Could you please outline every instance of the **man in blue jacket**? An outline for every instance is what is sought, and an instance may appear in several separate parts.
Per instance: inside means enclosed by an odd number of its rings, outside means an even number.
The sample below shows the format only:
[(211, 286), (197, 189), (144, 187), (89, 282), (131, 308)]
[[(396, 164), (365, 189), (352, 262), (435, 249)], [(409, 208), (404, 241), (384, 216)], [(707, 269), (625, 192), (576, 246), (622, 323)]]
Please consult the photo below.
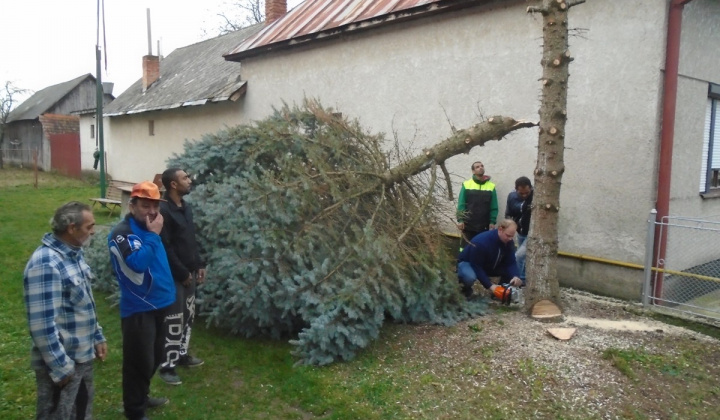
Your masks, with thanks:
[(513, 220), (505, 219), (498, 225), (497, 229), (484, 232), (475, 236), (459, 255), (457, 269), (458, 279), (462, 286), (463, 294), (468, 298), (472, 296), (473, 291), (472, 287), (475, 281), (480, 281), (484, 288), (492, 292), (498, 286), (491, 282), (490, 277), (501, 277), (501, 283), (506, 283), (518, 287), (522, 286), (515, 257), (514, 237), (516, 233), (517, 226)]
[(163, 359), (165, 341), (164, 324), (168, 309), (175, 299), (175, 287), (166, 252), (160, 237), (163, 225), (163, 218), (159, 211), (160, 195), (158, 187), (153, 182), (145, 181), (133, 186), (129, 206), (129, 213), (109, 234), (108, 241), (113, 269), (120, 287), (120, 304), (123, 351), (122, 377), (123, 403), (126, 417), (130, 419), (145, 419), (146, 408), (167, 403), (167, 399), (148, 398), (151, 378)]

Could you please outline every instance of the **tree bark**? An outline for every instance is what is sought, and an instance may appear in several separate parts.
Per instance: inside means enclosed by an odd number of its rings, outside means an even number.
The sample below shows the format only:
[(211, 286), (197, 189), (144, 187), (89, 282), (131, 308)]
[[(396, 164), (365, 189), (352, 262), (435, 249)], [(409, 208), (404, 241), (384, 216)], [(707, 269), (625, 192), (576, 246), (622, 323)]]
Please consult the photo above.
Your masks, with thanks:
[(568, 45), (568, 11), (570, 7), (584, 2), (584, 0), (569, 1), (565, 0), (542, 0), (542, 7), (528, 7), (528, 13), (540, 13), (543, 17), (543, 57), (541, 63), (543, 67), (541, 99), (537, 165), (533, 175), (535, 183), (531, 224), (528, 240), (526, 269), (527, 287), (525, 294), (525, 309), (529, 314), (539, 301), (549, 300), (560, 308), (559, 280), (557, 275), (558, 225), (560, 206), (559, 200), (562, 176), (564, 172), (564, 151), (569, 64), (572, 60)]

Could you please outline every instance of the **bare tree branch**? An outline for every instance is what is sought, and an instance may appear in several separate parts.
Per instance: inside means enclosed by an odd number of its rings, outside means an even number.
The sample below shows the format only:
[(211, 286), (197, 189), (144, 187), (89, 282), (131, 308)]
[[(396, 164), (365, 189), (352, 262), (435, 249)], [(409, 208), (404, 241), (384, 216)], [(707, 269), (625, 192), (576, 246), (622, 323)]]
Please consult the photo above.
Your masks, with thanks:
[(526, 10), (527, 13), (539, 13), (544, 16), (548, 14), (550, 10), (548, 2), (554, 2), (558, 3), (558, 7), (562, 10), (566, 10), (572, 7), (586, 2), (586, 0), (546, 0), (545, 4), (541, 7), (529, 6)]
[(30, 93), (30, 90), (16, 87), (11, 81), (6, 81), (0, 93), (0, 169), (4, 167), (1, 150), (3, 149), (5, 135), (6, 131), (7, 121), (12, 110), (17, 101), (18, 96)]
[(440, 162), (440, 166), (447, 184), (448, 198), (451, 201), (455, 200), (454, 199), (452, 185), (449, 172), (446, 167), (445, 162), (441, 163)]
[(218, 29), (220, 35), (236, 31), (240, 29), (260, 23), (265, 20), (264, 12), (265, 4), (264, 0), (239, 0), (232, 3), (227, 7), (234, 9), (237, 13), (231, 13), (223, 12), (216, 14), (225, 21)]
[(448, 123), (450, 127), (453, 134), (455, 134), (457, 131), (456, 127), (454, 125), (450, 119), (445, 108), (444, 108), (441, 103), (440, 106), (442, 108)]
[(436, 175), (437, 163), (432, 163), (431, 179), (427, 196), (426, 194), (426, 199), (420, 207), (415, 215), (408, 225), (404, 232), (398, 237), (397, 241), (402, 242), (405, 237), (414, 227), (422, 215), (426, 210), (432, 199), (433, 192), (435, 187), (436, 179)]
[(460, 153), (468, 152), (475, 146), (482, 145), (491, 140), (499, 140), (516, 129), (532, 127), (539, 124), (525, 121), (517, 121), (509, 117), (495, 116), (468, 129), (459, 130), (450, 137), (429, 149), (424, 150), (423, 154), (415, 157), (388, 171), (384, 175), (386, 185), (392, 185), (431, 167), (433, 163), (442, 164), (449, 158)]
[(242, 29), (238, 26), (237, 26), (235, 22), (223, 14), (218, 14), (218, 16), (222, 18), (225, 22), (225, 24), (220, 27), (220, 34), (222, 35)]
[(527, 13), (539, 13), (543, 15), (545, 15), (549, 12), (543, 7), (538, 7), (529, 6), (526, 10)]

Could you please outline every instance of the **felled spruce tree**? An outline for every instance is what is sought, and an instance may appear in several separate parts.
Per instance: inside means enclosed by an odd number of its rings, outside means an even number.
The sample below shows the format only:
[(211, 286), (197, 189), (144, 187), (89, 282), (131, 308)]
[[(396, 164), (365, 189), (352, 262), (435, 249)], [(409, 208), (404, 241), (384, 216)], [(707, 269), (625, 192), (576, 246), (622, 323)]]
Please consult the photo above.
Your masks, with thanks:
[[(194, 189), (187, 199), (193, 203), (199, 240), (209, 267), (207, 283), (199, 289), (200, 314), (212, 323), (248, 337), (260, 335), (277, 338), (290, 337), (300, 363), (321, 364), (350, 359), (376, 337), (385, 320), (397, 322), (430, 322), (448, 325), (485, 309), (483, 302), (466, 303), (458, 291), (453, 252), (443, 245), (436, 206), (436, 170), (450, 157), (493, 139), (499, 139), (512, 130), (533, 125), (498, 116), (454, 135), (413, 159), (401, 159), (399, 151), (390, 155), (382, 149), (383, 136), (365, 133), (358, 124), (337, 116), (314, 101), (305, 101), (301, 107), (285, 106), (263, 121), (226, 129), (195, 142), (186, 142), (183, 155), (173, 157), (168, 165), (184, 168), (194, 176)], [(90, 266), (108, 263), (98, 242)], [(104, 275), (96, 281), (99, 288), (114, 291), (113, 282)]]
[[(84, 247), (84, 256), (86, 261), (91, 268), (93, 275), (92, 284), (93, 290), (103, 292), (107, 294), (106, 299), (114, 306), (119, 304), (120, 295), (119, 286), (115, 277), (111, 263), (108, 248), (107, 236), (109, 232), (108, 227), (96, 225), (95, 230), (95, 234), (92, 238), (89, 246)], [(113, 225), (118, 222), (112, 222)]]

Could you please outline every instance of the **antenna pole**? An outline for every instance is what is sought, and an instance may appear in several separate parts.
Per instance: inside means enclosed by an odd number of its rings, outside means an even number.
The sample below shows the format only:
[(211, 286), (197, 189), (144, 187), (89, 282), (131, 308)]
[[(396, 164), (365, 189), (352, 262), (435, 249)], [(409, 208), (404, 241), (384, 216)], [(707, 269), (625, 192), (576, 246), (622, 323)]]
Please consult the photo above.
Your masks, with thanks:
[(147, 8), (147, 22), (148, 42), (148, 55), (152, 55), (152, 46), (151, 27), (150, 8)]
[[(104, 148), (103, 127), (103, 100), (104, 96), (101, 73), (101, 52), (99, 44), (100, 20), (101, 0), (98, 0), (97, 5), (98, 9), (97, 14), (98, 15), (97, 22), (96, 62), (96, 121), (98, 133), (99, 154), (100, 154), (99, 166), (100, 172), (100, 197), (105, 198), (106, 194), (105, 154)], [(103, 1), (103, 12), (104, 10), (104, 0)], [(105, 29), (103, 25), (103, 30)]]

